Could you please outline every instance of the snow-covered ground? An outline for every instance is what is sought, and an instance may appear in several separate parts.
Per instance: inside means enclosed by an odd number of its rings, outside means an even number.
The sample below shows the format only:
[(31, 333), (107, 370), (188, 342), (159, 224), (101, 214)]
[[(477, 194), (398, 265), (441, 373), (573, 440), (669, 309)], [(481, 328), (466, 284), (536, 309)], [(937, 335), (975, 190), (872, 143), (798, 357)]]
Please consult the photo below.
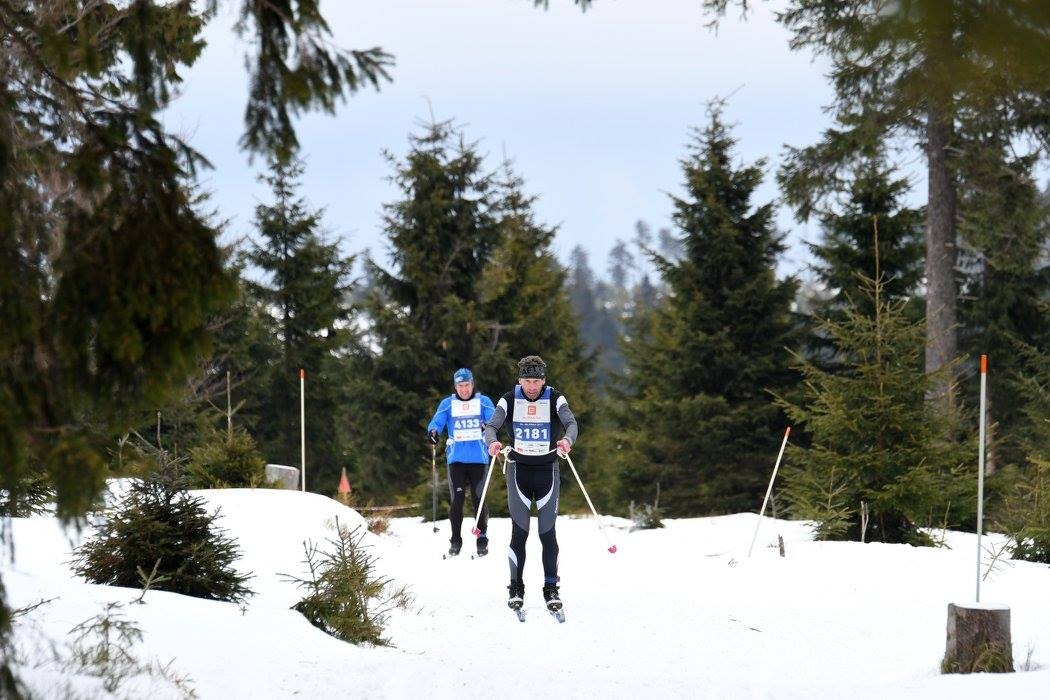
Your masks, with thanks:
[[(16, 618), (16, 668), (36, 697), (182, 697), (176, 687), (156, 675), (132, 677), (110, 694), (99, 680), (67, 670), (71, 629), (117, 603), (113, 612), (142, 630), (133, 650), (139, 662), (164, 665), (200, 698), (460, 698), (464, 697), (739, 698), (805, 699), (826, 698), (965, 699), (1050, 697), (1050, 566), (1005, 560), (989, 563), (1002, 539), (988, 536), (981, 601), (1010, 606), (1016, 673), (942, 677), (938, 670), (945, 649), (947, 604), (975, 598), (976, 544), (974, 536), (947, 532), (945, 548), (812, 541), (803, 523), (763, 519), (752, 557), (747, 555), (758, 518), (755, 514), (667, 521), (665, 529), (631, 532), (627, 521), (607, 518), (605, 530), (619, 550), (611, 555), (594, 518), (559, 517), (560, 570), (567, 622), (559, 625), (542, 607), (539, 541), (530, 535), (526, 568), (526, 623), (520, 623), (506, 607), (508, 519), (494, 519), (490, 526), (491, 555), (469, 559), (470, 541), (460, 557), (446, 560), (448, 521), (439, 522), (440, 532), (414, 518), (394, 519), (387, 534), (366, 536), (379, 574), (408, 587), (414, 599), (410, 609), (391, 613), (386, 630), (392, 647), (357, 647), (326, 636), (289, 608), (302, 596), (282, 574), (304, 576), (303, 541), (332, 539), (335, 519), (352, 527), (364, 522), (358, 514), (325, 497), (288, 491), (235, 489), (197, 492), (222, 513), (222, 523), (241, 544), (240, 569), (254, 574), (248, 584), (256, 593), (243, 607), (150, 590), (138, 605), (139, 591), (86, 584), (70, 574), (70, 548), (91, 532), (68, 533), (47, 517), (11, 521), (15, 560), (0, 563), (9, 601), (16, 609), (36, 606)], [(778, 555), (777, 535), (784, 538), (787, 556)]]

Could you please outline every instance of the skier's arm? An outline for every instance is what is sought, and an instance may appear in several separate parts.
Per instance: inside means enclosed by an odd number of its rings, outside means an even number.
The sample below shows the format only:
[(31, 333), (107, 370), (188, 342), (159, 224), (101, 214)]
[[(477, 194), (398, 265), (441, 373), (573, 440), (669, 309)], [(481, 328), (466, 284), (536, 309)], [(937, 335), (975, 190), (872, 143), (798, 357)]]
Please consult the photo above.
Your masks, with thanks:
[(507, 405), (506, 398), (502, 397), (496, 405), (490, 419), (485, 423), (483, 431), (483, 437), (486, 447), (497, 441), (497, 435), (498, 431), (503, 425), (507, 416)]
[(445, 430), (446, 428), (451, 405), (451, 399), (447, 397), (440, 402), (434, 415), (428, 424), (427, 429), (427, 434), (430, 435), (436, 431), (439, 434)]
[(576, 443), (578, 436), (578, 425), (574, 415), (568, 405), (567, 401), (563, 395), (559, 395), (556, 402), (558, 417), (562, 424), (564, 431), (563, 439), (568, 440), (570, 446)]

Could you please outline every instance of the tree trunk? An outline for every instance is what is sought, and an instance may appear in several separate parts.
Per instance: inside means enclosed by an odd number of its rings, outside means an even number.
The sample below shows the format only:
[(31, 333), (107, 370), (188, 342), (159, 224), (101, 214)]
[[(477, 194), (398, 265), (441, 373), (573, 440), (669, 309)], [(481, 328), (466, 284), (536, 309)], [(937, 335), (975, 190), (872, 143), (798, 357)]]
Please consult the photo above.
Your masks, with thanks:
[[(928, 188), (925, 272), (927, 286), (925, 368), (928, 374), (936, 373), (953, 361), (957, 352), (956, 304), (957, 294), (954, 274), (957, 261), (956, 233), (957, 189), (951, 161), (951, 149), (953, 145), (955, 112), (954, 91), (955, 78), (950, 73), (949, 57), (954, 55), (954, 0), (925, 3), (929, 11), (926, 15), (925, 75), (927, 99), (926, 148), (928, 171)], [(953, 376), (945, 372), (930, 390), (930, 399), (948, 412), (953, 406)]]
[(942, 673), (1013, 672), (1013, 665), (1009, 607), (975, 603), (968, 606), (949, 604), (948, 612), (946, 653), (941, 665)]
[[(925, 272), (927, 283), (925, 368), (927, 373), (936, 372), (953, 360), (957, 352), (956, 303), (957, 292), (954, 276), (957, 259), (956, 236), (956, 187), (949, 163), (949, 149), (953, 131), (951, 115), (937, 105), (930, 105), (927, 116), (928, 195)], [(947, 376), (935, 387), (931, 397), (948, 409), (953, 405), (952, 377)]]

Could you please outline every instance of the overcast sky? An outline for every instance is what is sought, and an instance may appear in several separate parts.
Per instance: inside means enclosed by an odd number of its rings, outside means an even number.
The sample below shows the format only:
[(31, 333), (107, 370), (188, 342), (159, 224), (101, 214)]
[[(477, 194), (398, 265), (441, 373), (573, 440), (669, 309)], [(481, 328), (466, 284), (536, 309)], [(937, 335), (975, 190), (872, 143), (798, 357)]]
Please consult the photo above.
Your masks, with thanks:
[[(810, 54), (789, 52), (786, 32), (774, 22), (768, 3), (758, 2), (746, 23), (734, 11), (715, 33), (706, 28), (699, 0), (599, 0), (584, 14), (569, 0), (550, 0), (550, 10), (534, 9), (530, 0), (330, 0), (321, 4), (337, 45), (354, 50), (379, 46), (396, 57), (392, 83), (356, 94), (333, 115), (309, 115), (297, 122), (306, 168), (301, 192), (312, 208), (325, 208), (324, 224), (329, 233), (340, 238), (345, 254), (369, 251), (382, 262), (388, 249), (381, 222), (382, 205), (397, 198), (382, 150), (404, 156), (410, 132), (419, 134), (430, 117), (457, 122), (495, 168), (505, 152), (525, 179), (526, 192), (536, 196), (539, 221), (559, 227), (554, 250), (563, 262), (577, 243), (589, 251), (592, 269), (604, 276), (607, 255), (617, 239), (631, 240), (638, 219), (655, 229), (670, 225), (670, 193), (681, 193), (681, 159), (692, 128), (705, 125), (707, 102), (716, 97), (730, 97), (725, 114), (739, 140), (738, 159), (746, 164), (767, 157), (769, 176), (757, 199), (760, 204), (778, 196), (772, 176), (785, 145), (811, 144), (829, 122), (822, 109), (832, 92)], [(209, 47), (187, 76), (183, 94), (165, 116), (166, 127), (184, 136), (215, 165), (201, 176), (221, 216), (230, 219), (230, 235), (251, 233), (254, 207), (269, 201), (268, 188), (256, 181), (264, 162), (251, 163), (236, 145), (242, 129), (246, 90), (243, 43), (230, 31), (237, 3), (226, 1), (208, 32)], [(807, 258), (798, 241), (817, 238), (816, 226), (797, 226), (786, 212), (777, 219), (791, 246), (781, 272), (797, 271)]]

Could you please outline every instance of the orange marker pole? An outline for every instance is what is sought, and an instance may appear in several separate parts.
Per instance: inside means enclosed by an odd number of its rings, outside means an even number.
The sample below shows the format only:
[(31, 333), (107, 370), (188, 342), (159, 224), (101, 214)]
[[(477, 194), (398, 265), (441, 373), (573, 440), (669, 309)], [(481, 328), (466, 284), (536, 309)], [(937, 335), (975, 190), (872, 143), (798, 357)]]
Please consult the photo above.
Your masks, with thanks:
[(977, 556), (976, 601), (980, 603), (981, 559), (981, 542), (983, 527), (983, 501), (985, 462), (986, 406), (987, 368), (987, 356), (982, 354), (980, 362), (980, 397), (979, 420), (979, 464), (978, 487), (977, 522)]
[(749, 548), (748, 557), (750, 557), (755, 543), (766, 505), (770, 496), (775, 478), (785, 450), (791, 428), (788, 426), (785, 431), (784, 437), (780, 449), (771, 478), (769, 482), (761, 508), (752, 541)]

